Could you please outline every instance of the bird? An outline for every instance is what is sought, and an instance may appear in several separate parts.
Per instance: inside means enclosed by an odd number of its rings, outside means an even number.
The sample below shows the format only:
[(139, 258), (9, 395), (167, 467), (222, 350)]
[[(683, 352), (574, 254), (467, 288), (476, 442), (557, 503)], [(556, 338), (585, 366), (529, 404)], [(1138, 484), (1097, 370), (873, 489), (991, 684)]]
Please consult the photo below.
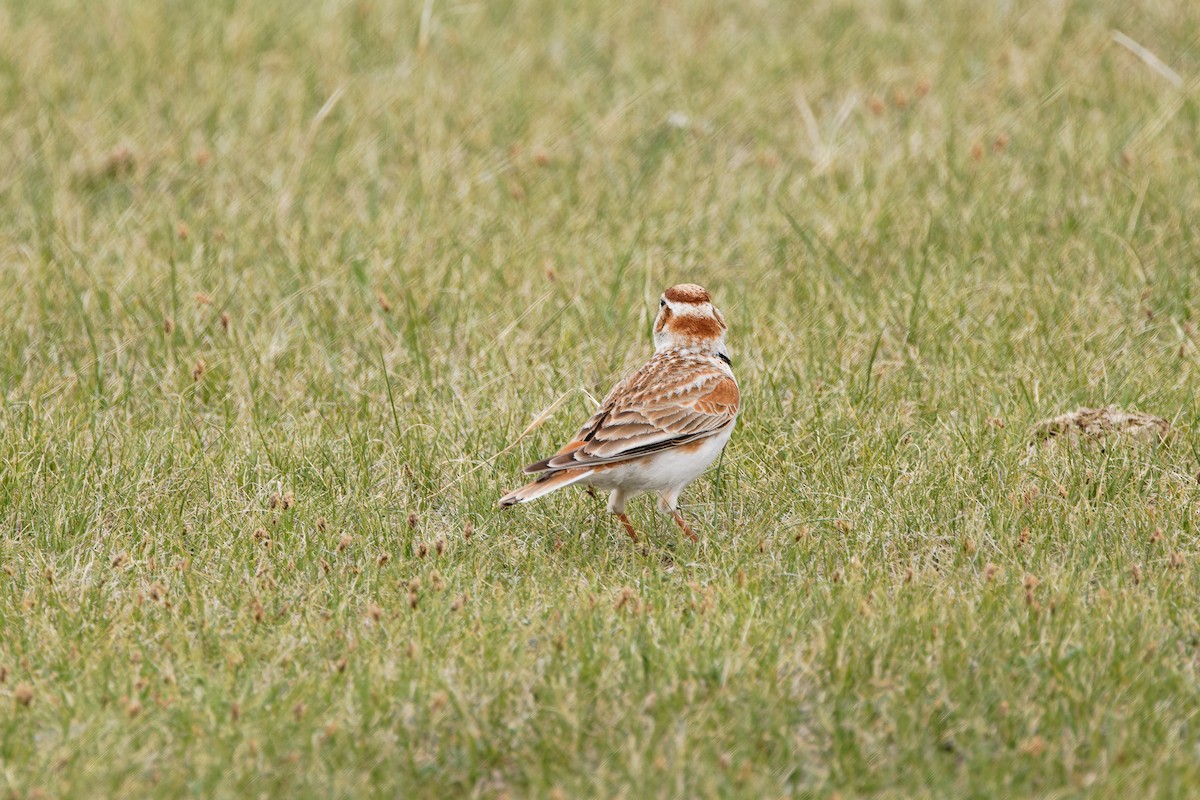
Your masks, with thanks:
[(659, 307), (653, 326), (654, 354), (645, 364), (619, 381), (573, 438), (553, 455), (524, 467), (525, 474), (539, 474), (535, 480), (502, 496), (497, 505), (502, 509), (535, 500), (557, 490), (577, 484), (609, 492), (607, 511), (617, 517), (635, 544), (640, 539), (626, 512), (627, 501), (646, 492), (658, 493), (657, 510), (672, 517), (684, 534), (695, 543), (699, 539), (679, 511), (679, 494), (717, 459), (731, 438), (739, 412), (740, 394), (726, 345), (727, 323), (706, 289), (696, 284), (684, 283), (669, 287), (659, 298)]

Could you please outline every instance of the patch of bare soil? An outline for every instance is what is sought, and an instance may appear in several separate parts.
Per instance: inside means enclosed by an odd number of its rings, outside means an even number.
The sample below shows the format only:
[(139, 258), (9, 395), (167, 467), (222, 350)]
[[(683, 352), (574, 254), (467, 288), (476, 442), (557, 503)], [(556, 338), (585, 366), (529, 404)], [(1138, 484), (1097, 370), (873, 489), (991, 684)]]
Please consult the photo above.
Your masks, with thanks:
[(1136, 441), (1154, 444), (1168, 444), (1174, 436), (1174, 432), (1167, 420), (1154, 415), (1107, 406), (1099, 409), (1083, 408), (1040, 422), (1034, 427), (1032, 438), (1034, 443), (1064, 440), (1088, 440), (1101, 441), (1118, 434)]

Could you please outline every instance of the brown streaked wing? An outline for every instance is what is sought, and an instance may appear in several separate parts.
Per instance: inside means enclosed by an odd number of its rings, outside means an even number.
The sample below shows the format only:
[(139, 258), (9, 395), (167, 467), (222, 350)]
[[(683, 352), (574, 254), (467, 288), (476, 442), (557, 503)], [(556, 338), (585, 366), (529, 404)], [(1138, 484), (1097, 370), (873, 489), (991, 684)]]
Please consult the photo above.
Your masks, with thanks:
[(740, 401), (736, 382), (724, 372), (699, 359), (665, 355), (656, 357), (614, 390), (572, 443), (558, 454), (528, 467), (527, 471), (553, 470), (615, 462), (696, 441), (721, 431), (735, 419)]

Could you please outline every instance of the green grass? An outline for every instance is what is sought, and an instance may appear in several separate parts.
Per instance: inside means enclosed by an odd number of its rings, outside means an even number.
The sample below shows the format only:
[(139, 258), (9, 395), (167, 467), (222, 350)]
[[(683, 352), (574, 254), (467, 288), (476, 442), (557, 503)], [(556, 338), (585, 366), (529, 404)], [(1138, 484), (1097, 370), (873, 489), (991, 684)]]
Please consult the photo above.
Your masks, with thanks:
[[(6, 0), (0, 17), (0, 605), (0, 791), (6, 797), (184, 796), (1188, 796), (1200, 781), (1200, 501), (1196, 391), (1200, 190), (1200, 5), (1189, 1), (604, 3), (182, 2)], [(685, 279), (708, 285), (727, 317), (744, 410), (723, 461), (683, 497), (702, 542), (693, 546), (644, 499), (632, 508), (649, 541), (637, 548), (586, 493), (571, 490), (502, 514), (493, 502), (589, 414), (593, 397), (647, 356), (658, 292)], [(1161, 414), (1179, 428), (1173, 446), (1026, 449), (1037, 420), (1079, 406), (1111, 403)], [(1118, 29), (1151, 50), (1183, 78), (1179, 88), (1111, 39)], [(562, 398), (552, 417), (520, 439), (539, 413)]]

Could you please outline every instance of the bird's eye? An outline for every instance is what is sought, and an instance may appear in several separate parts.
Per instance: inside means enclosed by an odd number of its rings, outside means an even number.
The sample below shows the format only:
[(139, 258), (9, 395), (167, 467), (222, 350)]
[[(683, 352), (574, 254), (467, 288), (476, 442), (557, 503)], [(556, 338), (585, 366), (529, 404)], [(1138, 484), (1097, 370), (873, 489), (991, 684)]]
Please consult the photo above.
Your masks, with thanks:
[(665, 307), (666, 303), (665, 299), (660, 299), (660, 308)]

